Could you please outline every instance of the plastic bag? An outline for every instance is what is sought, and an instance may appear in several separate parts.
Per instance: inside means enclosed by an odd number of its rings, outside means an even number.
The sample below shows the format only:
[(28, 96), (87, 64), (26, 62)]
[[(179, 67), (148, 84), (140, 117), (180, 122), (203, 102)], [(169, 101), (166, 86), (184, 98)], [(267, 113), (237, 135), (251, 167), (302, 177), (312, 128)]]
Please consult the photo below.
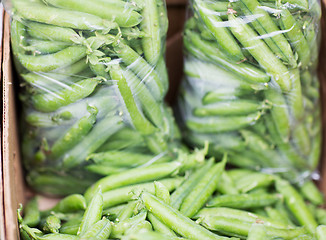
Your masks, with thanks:
[(80, 192), (101, 176), (118, 172), (130, 168), (170, 160), (171, 148), (180, 136), (170, 109), (163, 103), (168, 86), (168, 79), (164, 57), (167, 28), (166, 6), (163, 0), (126, 1), (118, 0), (109, 1), (103, 0), (14, 0), (6, 3), (12, 14), (11, 35), (12, 47), (16, 68), (21, 79), (19, 93), (21, 104), (21, 133), (23, 158), (27, 172), (27, 179), (30, 185), (39, 191), (51, 194), (65, 194)]
[(205, 140), (210, 140), (210, 154), (218, 156), (227, 150), (230, 154), (230, 162), (236, 166), (280, 173), (292, 181), (297, 181), (312, 174), (317, 167), (320, 155), (321, 129), (319, 94), (319, 84), (316, 70), (318, 58), (321, 9), (319, 1), (313, 0), (271, 1), (245, 0), (225, 1), (191, 0), (191, 16), (185, 24), (184, 35), (185, 63), (185, 76), (179, 98), (178, 109), (185, 139), (192, 146), (202, 146)]

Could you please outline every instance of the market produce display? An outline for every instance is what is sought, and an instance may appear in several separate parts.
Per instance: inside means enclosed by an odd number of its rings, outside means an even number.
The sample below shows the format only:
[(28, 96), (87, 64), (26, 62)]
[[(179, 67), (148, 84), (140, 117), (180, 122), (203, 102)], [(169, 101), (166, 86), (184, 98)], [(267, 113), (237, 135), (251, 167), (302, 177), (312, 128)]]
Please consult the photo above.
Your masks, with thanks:
[(86, 191), (84, 195), (76, 194), (70, 195), (62, 199), (53, 208), (43, 211), (39, 210), (36, 197), (18, 210), (18, 219), (21, 236), (23, 240), (64, 239), (70, 240), (77, 239), (123, 239), (127, 240), (188, 239), (200, 240), (217, 239), (239, 239), (264, 240), (268, 239), (291, 240), (325, 240), (326, 210), (319, 207), (324, 203), (324, 198), (312, 182), (305, 186), (294, 186), (288, 181), (277, 176), (240, 168), (225, 170), (227, 155), (221, 161), (216, 163), (213, 158), (206, 161), (197, 157), (197, 161), (190, 157), (168, 163), (163, 163), (153, 166), (143, 167), (141, 171), (129, 170), (102, 178)]
[(299, 181), (311, 174), (318, 165), (321, 145), (321, 127), (319, 97), (319, 84), (316, 71), (319, 45), (319, 24), (321, 13), (319, 1), (312, 0), (282, 1), (263, 1), (253, 0), (219, 1), (191, 0), (191, 15), (185, 24), (184, 35), (185, 63), (185, 78), (180, 92), (178, 113), (185, 140), (192, 146), (202, 146), (207, 139), (210, 143), (210, 155), (219, 156), (225, 151), (230, 152), (230, 162), (237, 166), (280, 173), (293, 182)]
[(12, 14), (11, 33), (11, 42), (16, 69), (21, 80), (19, 94), (22, 105), (20, 111), (21, 124), (22, 154), (29, 184), (38, 191), (50, 194), (63, 195), (71, 193), (81, 193), (93, 182), (101, 176), (119, 172), (144, 165), (170, 161), (173, 155), (174, 141), (180, 137), (170, 109), (165, 105), (163, 100), (168, 88), (168, 78), (164, 58), (167, 21), (165, 2), (160, 0), (129, 1), (115, 0), (110, 1), (100, 0), (12, 0), (10, 10)]

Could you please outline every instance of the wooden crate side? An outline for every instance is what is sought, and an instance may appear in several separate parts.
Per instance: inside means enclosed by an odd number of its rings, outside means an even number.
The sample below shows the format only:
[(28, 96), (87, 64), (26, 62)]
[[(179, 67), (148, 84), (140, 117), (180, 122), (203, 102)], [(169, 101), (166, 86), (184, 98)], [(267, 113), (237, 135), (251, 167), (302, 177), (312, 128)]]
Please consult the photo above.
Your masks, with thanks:
[(3, 56), (3, 100), (2, 143), (3, 167), (3, 180), (4, 202), (5, 230), (6, 240), (15, 240), (19, 238), (18, 234), (17, 217), (17, 210), (19, 203), (23, 203), (25, 199), (24, 194), (24, 187), (23, 174), (20, 162), (20, 157), (18, 136), (17, 127), (17, 121), (15, 109), (15, 98), (13, 82), (12, 66), (10, 52), (10, 25), (9, 27), (10, 16), (6, 12), (5, 17), (5, 21), (3, 35), (4, 33)]

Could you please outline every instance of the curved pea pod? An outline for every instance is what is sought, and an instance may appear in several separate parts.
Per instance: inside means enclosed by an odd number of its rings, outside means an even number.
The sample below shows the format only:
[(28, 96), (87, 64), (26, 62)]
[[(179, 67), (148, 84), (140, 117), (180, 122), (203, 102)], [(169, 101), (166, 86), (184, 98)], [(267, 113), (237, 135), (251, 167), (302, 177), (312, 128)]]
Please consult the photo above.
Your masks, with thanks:
[(81, 236), (86, 233), (89, 229), (93, 228), (93, 225), (101, 219), (103, 210), (103, 197), (101, 189), (99, 188), (92, 198), (87, 207), (83, 216), (77, 235)]
[(283, 29), (290, 42), (296, 51), (298, 55), (299, 59), (299, 66), (304, 69), (310, 64), (310, 49), (307, 41), (302, 32), (295, 19), (292, 15), (287, 9), (283, 9), (280, 15), (282, 29)]
[(143, 32), (147, 35), (142, 39), (142, 45), (144, 53), (145, 59), (154, 67), (157, 63), (161, 54), (162, 48), (161, 36), (160, 31), (160, 21), (159, 10), (157, 6), (158, 0), (144, 0), (144, 6), (142, 12), (143, 19), (141, 22), (141, 28)]
[(41, 3), (37, 2), (28, 2), (20, 0), (14, 0), (13, 5), (15, 9), (24, 19), (37, 22), (64, 27), (83, 30), (102, 30), (108, 28), (110, 25), (109, 21), (101, 18), (97, 16), (86, 13), (58, 8), (51, 7)]
[(291, 81), (288, 69), (274, 54), (264, 42), (259, 37), (249, 25), (245, 23), (243, 19), (236, 17), (231, 13), (229, 16), (229, 22), (231, 27), (231, 31), (243, 46), (248, 49), (250, 53), (267, 73), (271, 75), (276, 82), (285, 93), (291, 90)]
[(184, 41), (186, 49), (197, 57), (196, 52), (192, 51), (191, 44), (202, 54), (204, 54), (211, 61), (220, 65), (224, 68), (233, 72), (237, 75), (241, 77), (245, 80), (249, 81), (252, 83), (266, 83), (270, 81), (270, 77), (266, 73), (259, 69), (249, 63), (244, 62), (240, 63), (237, 63), (233, 61), (228, 60), (227, 56), (218, 49), (217, 45), (211, 43), (200, 38), (198, 34), (192, 31), (186, 29), (185, 34)]
[(21, 22), (15, 19), (13, 19), (13, 20), (11, 23), (11, 44), (13, 51), (14, 55), (16, 56), (19, 54), (24, 54), (25, 52), (25, 46), (27, 45), (26, 38), (26, 26)]
[(86, 161), (87, 157), (94, 152), (102, 145), (115, 133), (120, 130), (123, 126), (123, 124), (120, 116), (109, 114), (103, 118), (105, 119), (100, 120), (84, 138), (73, 148), (64, 155), (63, 162), (63, 167), (68, 169), (78, 165), (85, 161)]
[(208, 171), (212, 166), (213, 165), (213, 161), (211, 160), (195, 172), (192, 174), (186, 179), (184, 181), (171, 195), (171, 206), (176, 209), (179, 210), (184, 200), (190, 193), (194, 188), (200, 180)]
[(286, 62), (292, 67), (296, 67), (296, 60), (294, 56), (290, 45), (278, 27), (274, 22), (267, 11), (261, 6), (257, 0), (241, 0), (244, 12), (249, 16), (253, 16), (254, 20), (250, 22), (254, 27), (258, 34), (265, 37), (263, 39), (266, 43), (276, 55), (285, 62)]
[(89, 171), (95, 173), (99, 175), (106, 176), (113, 174), (116, 174), (124, 171), (130, 169), (128, 168), (116, 167), (106, 166), (108, 165), (96, 164), (91, 164), (84, 167)]
[(241, 89), (241, 87), (235, 88), (230, 88), (224, 87), (226, 88), (221, 88), (211, 91), (207, 92), (203, 98), (202, 97), (202, 102), (205, 106), (206, 105), (219, 102), (222, 101), (231, 100), (235, 100), (239, 98), (243, 98), (247, 95), (254, 93), (255, 92), (247, 89)]
[(325, 240), (326, 238), (326, 225), (321, 225), (317, 227), (316, 230), (316, 234), (317, 240)]
[(67, 66), (76, 62), (86, 56), (86, 47), (82, 46), (71, 46), (58, 52), (52, 54), (35, 56), (29, 55), (18, 54), (18, 59), (23, 66), (30, 71), (43, 72), (48, 72), (56, 69), (62, 67)]
[(154, 182), (155, 192), (155, 196), (159, 198), (165, 202), (165, 203), (170, 204), (170, 195), (169, 190), (165, 185), (158, 181), (156, 181)]
[(238, 194), (238, 191), (233, 180), (227, 173), (225, 170), (222, 174), (216, 189), (217, 189), (218, 192), (224, 194)]
[(126, 206), (120, 211), (116, 218), (116, 221), (120, 222), (130, 218), (131, 217), (135, 214), (137, 214), (139, 202), (135, 201), (129, 201)]
[(24, 214), (23, 223), (31, 227), (34, 227), (38, 225), (40, 221), (40, 212), (38, 208), (38, 205), (37, 198), (33, 198), (33, 199), (29, 201), (26, 205), (24, 209)]
[(283, 195), (285, 202), (287, 206), (298, 221), (301, 224), (306, 227), (309, 233), (313, 234), (317, 226), (317, 222), (312, 214), (308, 209), (301, 195), (296, 191), (294, 187), (292, 187), (290, 183), (285, 180), (283, 180), (279, 178), (277, 178), (275, 184), (277, 191), (281, 193)]
[(105, 2), (95, 1), (90, 2), (86, 0), (72, 0), (68, 1), (62, 0), (46, 0), (45, 2), (58, 7), (71, 10), (87, 13), (109, 20), (114, 21), (121, 27), (132, 27), (138, 25), (142, 20), (142, 16), (131, 8), (124, 7), (128, 5), (123, 2), (122, 1), (119, 5), (116, 0), (111, 3), (110, 1)]
[(270, 89), (264, 92), (267, 100), (272, 104), (271, 115), (278, 133), (281, 137), (282, 141), (286, 143), (287, 142), (289, 141), (290, 133), (290, 125), (291, 127), (290, 120), (289, 111), (287, 106), (288, 106), (282, 93), (278, 92), (279, 91), (272, 89)]
[(195, 9), (196, 10), (207, 27), (212, 33), (214, 36), (222, 51), (229, 57), (236, 61), (240, 61), (245, 58), (243, 55), (240, 47), (232, 35), (229, 31), (223, 24), (222, 19), (218, 16), (206, 6), (205, 2), (201, 0), (194, 1)]
[(98, 84), (98, 80), (91, 78), (89, 79), (81, 80), (72, 86), (66, 89), (52, 93), (48, 93), (40, 94), (32, 96), (32, 101), (34, 108), (40, 111), (45, 112), (51, 112), (56, 110), (62, 107), (73, 103), (78, 100), (86, 97), (90, 95)]
[(84, 136), (86, 136), (92, 128), (94, 124), (96, 121), (97, 109), (93, 107), (89, 107), (90, 115), (84, 117), (80, 119), (60, 138), (52, 145), (51, 150), (51, 156), (55, 158), (57, 158), (62, 155), (70, 149), (74, 147), (78, 142), (82, 140)]
[(310, 154), (311, 150), (311, 143), (309, 135), (308, 130), (304, 124), (302, 123), (298, 123), (294, 128), (292, 132), (292, 138), (294, 143), (297, 147), (298, 150), (306, 156)]
[(88, 66), (89, 66), (87, 62), (86, 58), (82, 58), (82, 59), (74, 63), (67, 66), (61, 67), (52, 71), (54, 73), (59, 74), (64, 76), (68, 76), (72, 75), (81, 74), (84, 70), (87, 71)]
[(105, 219), (100, 220), (94, 224), (93, 224), (91, 228), (82, 235), (80, 237), (81, 240), (86, 240), (90, 239), (97, 240), (103, 240), (108, 239), (111, 233), (112, 227), (112, 223), (108, 220), (104, 218)]
[(135, 128), (136, 129), (140, 132), (145, 135), (153, 134), (156, 130), (154, 126), (143, 116), (138, 107), (136, 103), (130, 88), (126, 80), (120, 67), (118, 66), (113, 66), (110, 71), (110, 74), (112, 79), (117, 81), (118, 88), (122, 97), (125, 107), (126, 107), (131, 119), (131, 121)]
[(200, 226), (188, 218), (172, 207), (166, 204), (151, 194), (146, 192), (143, 192), (140, 197), (144, 203), (149, 212), (150, 212), (172, 229), (174, 231), (180, 235), (187, 238), (196, 240), (209, 239), (227, 239), (229, 238), (222, 237), (215, 234)]
[(182, 167), (182, 163), (177, 161), (173, 161), (175, 162), (163, 163), (147, 166), (142, 168), (142, 171), (139, 171), (139, 169), (131, 169), (127, 171), (117, 174), (105, 177), (101, 179), (95, 183), (85, 192), (85, 197), (88, 201), (92, 195), (100, 185), (103, 192), (115, 189), (126, 185), (135, 184), (148, 181), (156, 180), (172, 175), (178, 171)]
[(25, 21), (27, 22), (24, 22), (28, 28), (27, 29), (28, 34), (32, 37), (36, 39), (39, 39), (51, 41), (55, 41), (67, 43), (73, 43), (73, 40), (80, 38), (80, 37), (77, 33), (77, 32), (70, 28), (62, 27), (41, 23), (29, 21)]
[(249, 231), (247, 240), (262, 240), (266, 239), (267, 235), (265, 227), (262, 223), (256, 223), (252, 225)]
[(236, 130), (243, 128), (255, 123), (260, 117), (261, 115), (261, 111), (243, 116), (218, 117), (208, 117), (204, 119), (198, 118), (193, 117), (188, 119), (186, 122), (187, 127), (192, 130), (201, 133), (218, 133)]
[(309, 166), (310, 164), (311, 169), (316, 169), (318, 166), (320, 158), (321, 152), (321, 142), (322, 140), (321, 131), (315, 135), (315, 138), (312, 144), (311, 151), (308, 158)]
[(157, 101), (162, 101), (164, 96), (165, 92), (164, 84), (158, 74), (151, 65), (146, 62), (146, 60), (139, 55), (131, 48), (127, 45), (120, 42), (114, 49), (119, 57), (120, 57), (125, 64), (130, 69), (141, 79), (151, 92)]
[(197, 107), (193, 110), (193, 114), (198, 117), (214, 116), (217, 115), (224, 116), (243, 115), (252, 113), (261, 110), (265, 109), (270, 107), (264, 102), (260, 102), (251, 100), (239, 100), (241, 99), (234, 101), (222, 101), (217, 103), (211, 104), (205, 106), (201, 106)]
[(218, 196), (209, 201), (206, 205), (208, 207), (227, 207), (239, 209), (246, 209), (264, 207), (266, 206), (273, 205), (276, 201), (280, 200), (281, 196), (276, 194), (270, 194), (252, 193), (248, 193), (250, 194), (228, 195), (224, 195)]
[(127, 82), (130, 87), (134, 97), (136, 99), (140, 102), (143, 111), (145, 116), (153, 123), (158, 127), (162, 127), (163, 123), (163, 119), (162, 110), (158, 103), (154, 97), (151, 92), (141, 80), (131, 71), (127, 69), (123, 69), (123, 74), (125, 77)]

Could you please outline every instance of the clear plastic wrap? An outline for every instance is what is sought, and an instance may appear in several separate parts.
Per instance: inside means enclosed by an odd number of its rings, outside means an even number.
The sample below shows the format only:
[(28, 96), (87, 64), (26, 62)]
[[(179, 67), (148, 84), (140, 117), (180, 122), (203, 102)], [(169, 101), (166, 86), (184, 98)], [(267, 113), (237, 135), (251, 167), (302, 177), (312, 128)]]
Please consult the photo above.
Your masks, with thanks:
[(185, 139), (192, 146), (202, 146), (207, 139), (210, 143), (210, 154), (218, 156), (226, 151), (230, 153), (230, 162), (236, 166), (281, 173), (292, 181), (298, 181), (311, 175), (318, 165), (321, 147), (321, 128), (319, 94), (319, 85), (317, 73), (320, 28), (319, 24), (321, 15), (320, 1), (314, 0), (293, 0), (289, 1), (257, 0), (212, 1), (206, 0), (191, 0), (189, 17), (185, 25), (184, 36), (185, 62), (185, 76), (179, 98), (178, 112)]
[(168, 86), (168, 79), (164, 57), (167, 28), (167, 14), (164, 0), (125, 1), (121, 0), (13, 0), (5, 4), (12, 14), (11, 33), (12, 50), (17, 71), (20, 78), (19, 97), (21, 101), (21, 125), (22, 155), (27, 174), (27, 180), (32, 187), (41, 192), (60, 195), (82, 191), (102, 175), (107, 175), (127, 169), (169, 160), (172, 147), (178, 142), (179, 134), (171, 110), (163, 103)]

